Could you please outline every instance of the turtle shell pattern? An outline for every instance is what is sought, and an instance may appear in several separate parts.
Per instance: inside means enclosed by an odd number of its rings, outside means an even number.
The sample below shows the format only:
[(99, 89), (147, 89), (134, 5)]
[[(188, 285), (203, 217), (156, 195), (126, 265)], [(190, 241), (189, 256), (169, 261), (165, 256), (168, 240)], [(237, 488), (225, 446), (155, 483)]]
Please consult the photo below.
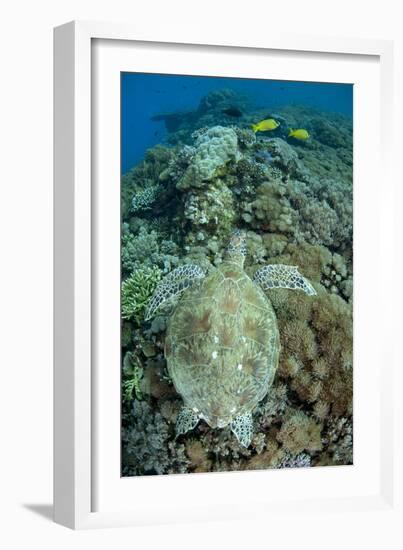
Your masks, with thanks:
[(270, 302), (263, 292), (235, 262), (225, 261), (211, 274), (198, 284), (186, 291), (173, 313), (168, 323), (165, 348), (168, 370), (177, 391), (182, 397), (186, 406), (192, 409), (212, 427), (223, 427), (230, 423), (236, 416), (251, 412), (268, 391), (273, 380), (278, 363), (280, 344), (276, 317)]

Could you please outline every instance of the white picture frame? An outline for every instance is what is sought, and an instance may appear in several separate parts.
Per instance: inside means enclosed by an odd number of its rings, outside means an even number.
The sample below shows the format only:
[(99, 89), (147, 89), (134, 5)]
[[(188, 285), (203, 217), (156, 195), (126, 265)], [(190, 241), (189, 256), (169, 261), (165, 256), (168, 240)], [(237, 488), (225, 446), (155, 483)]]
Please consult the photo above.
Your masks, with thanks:
[[(255, 517), (287, 507), (291, 510), (309, 504), (312, 515), (324, 510), (393, 510), (394, 495), (393, 436), (393, 347), (387, 345), (390, 325), (387, 289), (392, 285), (393, 270), (382, 268), (382, 260), (393, 256), (394, 247), (391, 214), (393, 207), (393, 178), (388, 176), (391, 163), (392, 107), (392, 43), (387, 41), (291, 36), (271, 33), (268, 37), (221, 39), (204, 32), (201, 38), (187, 36), (185, 28), (180, 34), (156, 36), (130, 26), (105, 23), (72, 22), (55, 29), (55, 300), (54, 489), (55, 521), (74, 529)], [(116, 98), (116, 87), (107, 87), (118, 70), (128, 70), (134, 58), (141, 70), (156, 71), (164, 62), (167, 73), (180, 64), (180, 71), (203, 70), (207, 60), (216, 59), (219, 75), (228, 67), (228, 75), (236, 75), (241, 57), (248, 59), (250, 74), (261, 74), (258, 59), (269, 55), (274, 68), (280, 55), (279, 72), (288, 58), (312, 60), (314, 66), (319, 55), (324, 58), (312, 71), (320, 69), (323, 80), (337, 81), (336, 66), (350, 74), (350, 81), (355, 82), (363, 104), (366, 96), (372, 107), (372, 120), (357, 108), (361, 134), (355, 141), (355, 181), (367, 181), (367, 189), (355, 188), (355, 220), (358, 239), (356, 276), (360, 285), (355, 291), (360, 307), (356, 309), (355, 336), (361, 364), (370, 364), (369, 375), (359, 368), (355, 374), (355, 398), (361, 394), (362, 409), (355, 411), (355, 428), (364, 434), (352, 467), (320, 468), (298, 472), (275, 471), (152, 477), (129, 479), (122, 485), (119, 471), (108, 474), (116, 464), (116, 448), (120, 445), (118, 416), (116, 407), (118, 382), (99, 373), (100, 357), (105, 357), (119, 333), (119, 324), (109, 325), (108, 339), (99, 338), (105, 332), (104, 318), (115, 319), (120, 300), (105, 301), (106, 289), (116, 289), (116, 270), (106, 268), (101, 279), (98, 274), (111, 258), (120, 259), (115, 239), (106, 239), (102, 229), (106, 223), (112, 235), (119, 201), (119, 187), (103, 185), (99, 194), (98, 178), (114, 177), (119, 140), (116, 131), (116, 101), (106, 116), (99, 117), (100, 101), (103, 107)], [(112, 143), (102, 140), (106, 134), (117, 141), (103, 158), (106, 164), (98, 165), (99, 153)], [(358, 57), (363, 66), (362, 81), (349, 63)], [(259, 493), (258, 488), (270, 478), (271, 496)], [(368, 457), (369, 437), (373, 437), (375, 453)], [(383, 185), (381, 194), (377, 183), (381, 168)], [(369, 319), (374, 310), (379, 317), (376, 325)], [(369, 250), (369, 240), (380, 245)], [(165, 50), (170, 52), (169, 61), (162, 55)], [(365, 405), (363, 396), (376, 405)], [(96, 93), (102, 84), (102, 97)], [(366, 154), (368, 162), (359, 164)], [(106, 207), (113, 212), (110, 220)], [(368, 225), (369, 213), (374, 223)], [(294, 59), (294, 72), (299, 73)]]

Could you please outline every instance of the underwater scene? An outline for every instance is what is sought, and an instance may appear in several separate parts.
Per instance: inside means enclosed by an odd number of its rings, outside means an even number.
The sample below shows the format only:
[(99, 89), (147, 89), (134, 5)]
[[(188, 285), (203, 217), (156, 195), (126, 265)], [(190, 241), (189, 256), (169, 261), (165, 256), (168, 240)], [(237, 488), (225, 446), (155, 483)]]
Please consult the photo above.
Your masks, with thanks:
[(353, 86), (342, 84), (132, 73), (121, 73), (121, 413), (122, 433), (121, 476), (131, 476), (347, 465), (353, 464)]

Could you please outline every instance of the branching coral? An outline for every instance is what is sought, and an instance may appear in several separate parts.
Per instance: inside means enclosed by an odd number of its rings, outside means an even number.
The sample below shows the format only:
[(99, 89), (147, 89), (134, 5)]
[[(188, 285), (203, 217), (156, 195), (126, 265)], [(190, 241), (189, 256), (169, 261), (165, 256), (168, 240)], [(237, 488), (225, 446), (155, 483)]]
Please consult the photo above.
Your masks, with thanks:
[(151, 254), (158, 252), (159, 249), (158, 236), (156, 232), (147, 233), (146, 228), (141, 228), (138, 236), (131, 233), (127, 224), (122, 227), (122, 247), (121, 254), (122, 268), (126, 273), (130, 273), (137, 268), (147, 262)]
[(208, 458), (208, 454), (202, 445), (201, 441), (195, 440), (191, 440), (186, 443), (186, 452), (191, 462), (190, 467), (191, 471), (198, 472), (206, 472), (211, 471), (212, 461)]
[(132, 203), (131, 208), (132, 212), (150, 209), (152, 205), (161, 191), (161, 185), (152, 185), (143, 189), (142, 189), (135, 194), (132, 199)]
[(282, 417), (286, 409), (288, 403), (287, 394), (287, 388), (285, 384), (279, 383), (271, 387), (267, 396), (259, 406), (258, 409), (259, 424), (265, 431), (270, 427), (272, 423)]
[(352, 186), (341, 180), (330, 180), (311, 176), (304, 181), (296, 180), (290, 181), (288, 185), (288, 195), (291, 206), (299, 211), (300, 215), (299, 232), (299, 240), (305, 240), (313, 244), (322, 244), (336, 248), (344, 249), (347, 243), (351, 244), (352, 234)]
[(232, 126), (232, 129), (236, 132), (238, 140), (238, 144), (241, 151), (250, 149), (256, 142), (256, 135), (251, 129), (247, 128), (240, 128), (237, 126)]
[(284, 457), (279, 466), (279, 468), (292, 468), (311, 467), (311, 456), (306, 453), (302, 453), (295, 456), (289, 455)]
[(255, 264), (259, 264), (265, 262), (266, 254), (266, 250), (263, 244), (262, 236), (254, 232), (250, 231), (247, 234), (247, 241), (248, 253), (251, 260)]
[[(352, 324), (351, 305), (345, 302), (340, 296), (327, 293), (319, 283), (327, 279), (332, 270), (344, 277), (348, 271), (344, 258), (339, 255), (332, 255), (326, 247), (319, 246), (290, 244), (284, 250), (282, 255), (274, 258), (275, 262), (299, 265), (301, 271), (317, 284), (318, 296), (313, 299), (309, 299), (301, 293), (292, 293), (280, 289), (270, 291), (270, 298), (277, 315), (282, 346), (278, 376), (287, 382), (287, 386), (293, 393), (289, 398), (291, 407), (304, 407), (310, 418), (314, 418), (321, 423), (331, 414), (336, 416), (350, 414), (352, 409)], [(336, 285), (343, 281), (340, 276), (340, 281), (335, 280)], [(283, 434), (278, 436), (283, 439), (284, 431), (282, 426)]]
[[(144, 395), (151, 396), (159, 401), (163, 401), (177, 395), (170, 379), (167, 377), (166, 364), (162, 357), (159, 356), (155, 358), (149, 358), (146, 362), (144, 373), (141, 383), (141, 389)], [(166, 414), (166, 409), (164, 411)]]
[(276, 256), (282, 253), (286, 247), (288, 243), (287, 237), (283, 235), (274, 233), (263, 233), (262, 237), (263, 243), (266, 249), (268, 257), (272, 259)]
[(121, 304), (122, 318), (128, 320), (132, 319), (137, 323), (141, 323), (143, 319), (145, 309), (151, 296), (155, 289), (158, 282), (161, 278), (161, 270), (157, 267), (147, 268), (149, 267), (138, 268), (129, 278), (122, 282)]
[(245, 157), (238, 161), (235, 172), (237, 180), (237, 184), (240, 188), (240, 190), (244, 190), (249, 191), (256, 187), (264, 181), (268, 176), (268, 172), (265, 166), (261, 163), (256, 162), (256, 160)]
[(321, 435), (322, 425), (318, 423), (301, 411), (297, 411), (285, 420), (277, 436), (277, 440), (282, 443), (283, 447), (288, 451), (292, 453), (300, 453), (303, 451), (320, 451), (322, 447)]
[(155, 412), (147, 402), (134, 400), (132, 411), (132, 421), (130, 427), (123, 430), (122, 439), (125, 466), (123, 470), (123, 475), (159, 474), (174, 473), (185, 473), (189, 461), (185, 454), (184, 446), (173, 443), (168, 425), (159, 412)]
[(353, 464), (353, 426), (351, 417), (329, 417), (327, 419), (325, 433), (324, 431), (323, 441), (326, 452), (321, 454), (317, 461), (317, 465), (342, 464)]
[[(283, 247), (281, 254), (271, 259), (271, 263), (284, 263), (290, 265), (296, 265), (303, 274), (311, 281), (315, 283), (322, 282), (332, 261), (332, 254), (325, 246), (314, 246), (306, 243), (296, 244), (291, 243)], [(294, 300), (294, 294), (287, 293), (291, 301)], [(283, 292), (278, 295), (282, 295), (285, 301), (286, 296)], [(275, 300), (277, 294), (273, 294)], [(313, 303), (311, 299), (308, 303)]]
[[(242, 219), (253, 227), (276, 233), (284, 234), (290, 237), (296, 242), (303, 244), (305, 242), (327, 246), (331, 245), (334, 249), (345, 250), (347, 243), (351, 243), (352, 235), (352, 186), (340, 180), (321, 179), (305, 175), (304, 180), (289, 178), (284, 181), (272, 172), (269, 179), (258, 186), (256, 190), (256, 198), (252, 201), (246, 199), (243, 205)], [(256, 183), (260, 180), (255, 178)], [(279, 142), (283, 141), (277, 137)]]
[(288, 381), (290, 387), (297, 395), (301, 403), (306, 405), (312, 404), (315, 417), (322, 420), (330, 410), (335, 415), (350, 413), (352, 405), (352, 322), (350, 306), (339, 296), (327, 294), (324, 290), (320, 290), (318, 297), (306, 307), (302, 304), (294, 309), (294, 319), (290, 318), (293, 299), (297, 297), (295, 292), (289, 302), (279, 300), (274, 296), (281, 291), (271, 291), (272, 303), (276, 309), (280, 331), (282, 346), (279, 370), (279, 375)]
[(159, 177), (159, 181), (164, 181), (171, 180), (176, 183), (184, 174), (192, 162), (196, 151), (195, 147), (185, 145), (183, 148), (179, 149), (171, 159), (166, 169), (160, 173)]
[(262, 452), (253, 456), (249, 460), (242, 463), (242, 469), (251, 470), (261, 470), (269, 468), (275, 468), (279, 467), (285, 455), (284, 451), (278, 443), (273, 439), (269, 439), (266, 444), (266, 449)]
[(128, 225), (124, 224), (122, 230), (122, 240), (121, 259), (123, 274), (127, 275), (131, 274), (134, 270), (144, 267), (151, 267), (158, 266), (165, 272), (169, 271), (178, 264), (179, 260), (176, 254), (177, 250), (176, 244), (172, 241), (162, 240), (158, 232), (153, 230), (147, 231), (146, 227), (141, 226), (137, 235), (133, 234), (129, 229)]
[(143, 369), (137, 355), (132, 352), (127, 352), (123, 360), (122, 395), (124, 401), (130, 402), (134, 396), (137, 400), (141, 400), (143, 397), (140, 385), (143, 374)]
[(141, 191), (154, 186), (159, 182), (159, 175), (168, 165), (173, 155), (173, 150), (162, 146), (158, 146), (148, 150), (143, 161), (121, 177), (121, 195), (122, 215), (124, 220), (132, 208), (132, 201), (134, 196)]

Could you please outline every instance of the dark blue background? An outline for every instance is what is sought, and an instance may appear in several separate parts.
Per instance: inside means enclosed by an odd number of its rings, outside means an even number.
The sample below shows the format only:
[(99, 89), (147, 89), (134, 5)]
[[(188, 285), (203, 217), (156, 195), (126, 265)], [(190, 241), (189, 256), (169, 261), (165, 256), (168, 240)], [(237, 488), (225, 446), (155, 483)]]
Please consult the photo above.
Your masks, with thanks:
[(135, 73), (122, 73), (121, 78), (121, 169), (123, 174), (142, 159), (147, 149), (163, 141), (165, 134), (165, 127), (163, 122), (150, 121), (150, 117), (157, 113), (196, 109), (201, 98), (211, 91), (226, 88), (247, 94), (257, 107), (272, 108), (292, 103), (303, 104), (334, 112), (338, 112), (351, 117), (353, 106), (353, 86), (349, 84), (307, 83), (303, 82), (241, 79), (236, 78), (204, 77)]

